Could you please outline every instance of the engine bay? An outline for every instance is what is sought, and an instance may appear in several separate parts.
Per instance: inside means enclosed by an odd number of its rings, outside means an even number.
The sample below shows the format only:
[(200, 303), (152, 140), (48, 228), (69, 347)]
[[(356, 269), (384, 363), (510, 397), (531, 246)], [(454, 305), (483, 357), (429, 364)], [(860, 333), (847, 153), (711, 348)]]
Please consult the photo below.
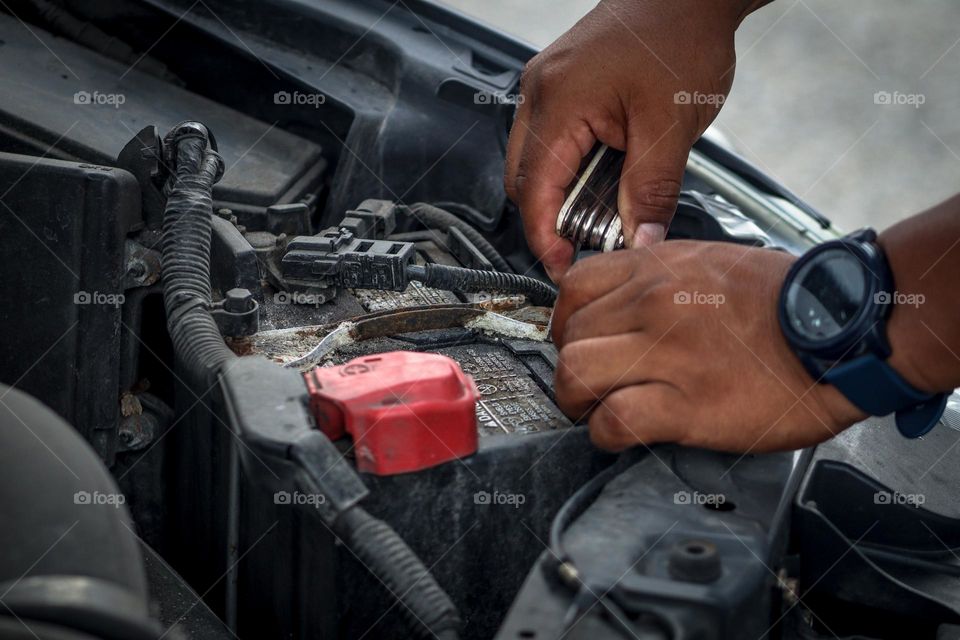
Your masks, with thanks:
[[(0, 11), (0, 224), (5, 232), (0, 255), (12, 276), (0, 293), (0, 380), (36, 397), (75, 429), (109, 471), (127, 511), (96, 503), (85, 511), (119, 519), (111, 532), (135, 546), (143, 567), (113, 569), (87, 546), (43, 575), (84, 574), (130, 589), (144, 603), (139, 622), (117, 627), (117, 607), (91, 591), (78, 589), (74, 609), (42, 608), (26, 593), (20, 616), (102, 637), (255, 638), (612, 638), (903, 637), (909, 629), (924, 637), (960, 630), (956, 556), (960, 514), (948, 493), (958, 471), (938, 463), (960, 434), (948, 428), (894, 450), (895, 433), (870, 420), (824, 446), (798, 452), (740, 456), (674, 446), (645, 447), (615, 457), (591, 446), (584, 423), (572, 421), (557, 407), (552, 385), (558, 354), (548, 335), (555, 289), (526, 246), (518, 213), (502, 189), (504, 154), (521, 70), (532, 49), (429, 2), (273, 1), (256, 4), (159, 0), (96, 3), (23, 0)], [(319, 366), (354, 375), (394, 353), (446, 355), (471, 379), (477, 393), (467, 455), (431, 422), (421, 451), (412, 441), (358, 447), (343, 432), (329, 438), (317, 400), (331, 384), (309, 377)], [(837, 234), (820, 214), (709, 136), (698, 142), (688, 161), (681, 199), (668, 239), (726, 242), (798, 253)], [(41, 529), (10, 528), (8, 579), (15, 590), (35, 559), (15, 546)], [(873, 503), (848, 497), (875, 491), (925, 496), (925, 504)], [(91, 489), (78, 477), (46, 490), (52, 505)], [(416, 384), (396, 378), (398, 405)], [(41, 530), (53, 543), (72, 521)], [(17, 477), (11, 483), (26, 496), (31, 481)]]

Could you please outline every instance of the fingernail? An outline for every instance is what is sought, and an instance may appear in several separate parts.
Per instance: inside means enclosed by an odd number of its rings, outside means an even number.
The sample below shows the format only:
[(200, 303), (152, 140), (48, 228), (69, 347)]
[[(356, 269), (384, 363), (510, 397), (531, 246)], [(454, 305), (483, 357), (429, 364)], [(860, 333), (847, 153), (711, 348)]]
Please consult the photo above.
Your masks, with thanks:
[(666, 233), (666, 229), (665, 225), (658, 223), (644, 223), (639, 225), (634, 234), (631, 247), (642, 247), (655, 244), (664, 240)]

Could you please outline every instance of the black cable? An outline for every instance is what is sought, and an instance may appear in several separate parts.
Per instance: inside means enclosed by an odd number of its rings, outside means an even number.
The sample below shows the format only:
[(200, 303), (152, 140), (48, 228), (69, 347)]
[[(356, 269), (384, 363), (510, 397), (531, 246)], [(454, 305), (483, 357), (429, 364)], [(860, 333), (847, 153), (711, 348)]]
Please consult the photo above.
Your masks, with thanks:
[(578, 489), (559, 509), (552, 522), (549, 534), (548, 542), (551, 553), (543, 567), (551, 580), (561, 579), (564, 584), (571, 588), (579, 588), (575, 582), (564, 579), (564, 575), (557, 573), (561, 564), (567, 564), (573, 566), (570, 558), (562, 544), (562, 535), (572, 522), (583, 513), (586, 509), (597, 497), (612, 479), (624, 471), (626, 465), (620, 462), (626, 458), (622, 456), (617, 461), (596, 475)]
[(525, 294), (533, 305), (550, 306), (556, 301), (557, 293), (553, 287), (535, 278), (512, 273), (469, 269), (431, 263), (422, 266), (414, 265), (407, 265), (407, 275), (412, 280), (419, 281), (429, 287), (465, 293), (498, 292)]
[(620, 601), (618, 584), (594, 584), (577, 569), (562, 543), (563, 534), (573, 521), (590, 506), (610, 482), (637, 461), (636, 452), (629, 451), (624, 453), (611, 465), (599, 473), (582, 486), (560, 507), (551, 525), (548, 542), (550, 552), (541, 567), (547, 580), (561, 585), (572, 593), (573, 599), (564, 618), (564, 628), (567, 632), (596, 605), (608, 611), (610, 622), (622, 637), (637, 637), (630, 627)]
[(438, 584), (430, 572), (394, 529), (359, 506), (354, 506), (341, 514), (334, 524), (334, 530), (357, 556), (385, 584), (387, 590), (402, 603), (402, 613), (417, 637), (450, 640), (457, 638), (461, 622), (457, 608), (447, 594)]
[[(225, 344), (218, 327), (211, 314), (210, 255), (212, 228), (212, 188), (224, 171), (223, 161), (214, 149), (210, 132), (199, 122), (184, 122), (174, 128), (163, 141), (168, 157), (174, 168), (164, 187), (166, 199), (161, 246), (163, 296), (168, 328), (177, 360), (192, 383), (208, 390), (225, 363), (237, 357)], [(461, 622), (456, 607), (428, 570), (395, 530), (360, 507), (355, 506), (340, 514), (334, 524), (336, 533), (347, 545), (387, 586), (389, 590), (404, 606), (404, 612), (419, 637), (455, 640)]]
[(209, 389), (223, 365), (237, 356), (225, 345), (219, 328), (209, 310), (212, 301), (210, 279), (210, 257), (212, 226), (212, 189), (224, 170), (223, 160), (213, 148), (208, 130), (199, 122), (184, 122), (174, 128), (164, 140), (174, 171), (163, 188), (167, 199), (164, 211), (161, 256), (163, 296), (168, 328), (177, 360), (184, 371), (200, 389)]
[(497, 220), (478, 209), (470, 205), (464, 203), (452, 201), (437, 201), (432, 203), (434, 207), (449, 211), (463, 218), (468, 222), (476, 227), (480, 230), (493, 231), (496, 225)]
[(491, 264), (499, 272), (512, 272), (513, 270), (507, 261), (499, 252), (480, 232), (467, 222), (450, 212), (430, 204), (424, 203), (416, 203), (400, 208), (416, 219), (427, 228), (455, 228), (462, 232), (466, 237)]

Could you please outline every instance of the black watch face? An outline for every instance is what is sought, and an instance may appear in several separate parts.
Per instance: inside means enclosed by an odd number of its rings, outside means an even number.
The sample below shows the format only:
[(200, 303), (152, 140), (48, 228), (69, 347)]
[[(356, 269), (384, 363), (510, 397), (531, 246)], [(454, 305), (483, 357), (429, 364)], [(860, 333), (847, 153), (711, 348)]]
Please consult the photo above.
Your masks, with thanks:
[(836, 248), (822, 253), (802, 267), (790, 283), (786, 292), (785, 311), (787, 320), (799, 335), (813, 342), (827, 341), (841, 334), (856, 317), (866, 301), (868, 285), (864, 266), (857, 257), (844, 248)]

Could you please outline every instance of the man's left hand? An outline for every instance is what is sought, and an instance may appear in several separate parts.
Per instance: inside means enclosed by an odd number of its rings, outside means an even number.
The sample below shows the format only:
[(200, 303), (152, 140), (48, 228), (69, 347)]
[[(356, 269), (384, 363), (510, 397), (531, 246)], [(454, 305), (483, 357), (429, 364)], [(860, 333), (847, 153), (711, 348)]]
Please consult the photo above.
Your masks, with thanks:
[(832, 386), (814, 382), (788, 346), (779, 327), (777, 310), (780, 287), (794, 258), (785, 252), (719, 243), (672, 241), (649, 247), (594, 256), (578, 262), (562, 280), (553, 325), (553, 336), (560, 353), (555, 386), (559, 406), (575, 421), (589, 416), (590, 437), (597, 446), (616, 451), (641, 443), (671, 442), (731, 451), (795, 450), (827, 439), (865, 416)]

